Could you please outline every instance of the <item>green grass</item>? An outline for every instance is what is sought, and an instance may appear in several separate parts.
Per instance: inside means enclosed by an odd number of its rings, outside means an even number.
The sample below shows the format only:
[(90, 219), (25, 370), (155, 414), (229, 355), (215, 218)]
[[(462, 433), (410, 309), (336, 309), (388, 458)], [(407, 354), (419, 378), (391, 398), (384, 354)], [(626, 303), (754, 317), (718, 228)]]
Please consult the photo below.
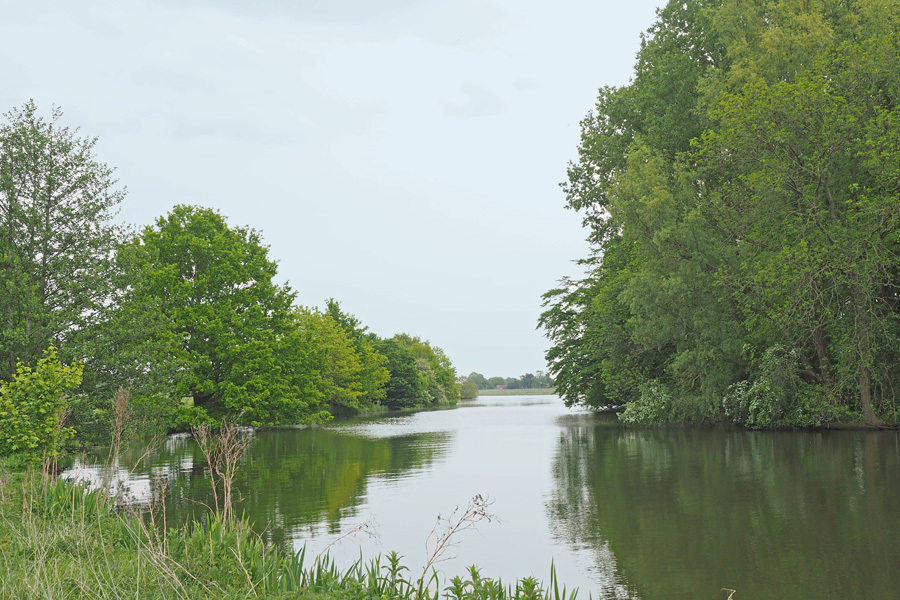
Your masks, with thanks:
[(456, 577), (445, 584), (435, 571), (420, 582), (393, 552), (364, 563), (363, 559), (341, 572), (327, 556), (309, 559), (304, 551), (291, 552), (266, 544), (244, 519), (229, 523), (216, 513), (179, 529), (160, 527), (161, 514), (150, 511), (141, 516), (117, 505), (115, 498), (68, 481), (45, 482), (10, 471), (0, 464), (0, 599), (166, 599), (309, 598), (315, 600), (368, 599), (421, 600), (573, 600), (576, 594), (558, 586), (552, 566), (549, 586), (529, 577), (506, 587), (502, 581), (483, 577), (477, 567), (471, 567), (467, 578)]

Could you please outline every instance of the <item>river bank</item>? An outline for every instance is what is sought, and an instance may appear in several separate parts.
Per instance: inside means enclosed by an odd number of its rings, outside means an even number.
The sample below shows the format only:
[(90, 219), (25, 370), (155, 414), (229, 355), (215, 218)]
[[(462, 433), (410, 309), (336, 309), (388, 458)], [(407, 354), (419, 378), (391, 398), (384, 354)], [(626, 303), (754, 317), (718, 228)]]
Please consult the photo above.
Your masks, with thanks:
[[(474, 597), (501, 600), (575, 600), (576, 594), (559, 587), (552, 566), (547, 586), (530, 576), (506, 585), (470, 566), (467, 578), (444, 579), (431, 563), (416, 577), (395, 552), (360, 560), (343, 570), (326, 553), (310, 556), (304, 548), (294, 552), (266, 542), (248, 519), (234, 519), (217, 510), (210, 510), (201, 518), (174, 527), (166, 525), (165, 512), (136, 511), (118, 496), (68, 480), (52, 480), (10, 469), (8, 464), (0, 463), (0, 598), (54, 599), (81, 597), (99, 599), (143, 598), (148, 600), (202, 598), (221, 600), (248, 598), (330, 600), (334, 599), (457, 600)], [(460, 516), (454, 525), (465, 528), (479, 514), (477, 508)], [(437, 539), (436, 557), (451, 541), (452, 533)]]

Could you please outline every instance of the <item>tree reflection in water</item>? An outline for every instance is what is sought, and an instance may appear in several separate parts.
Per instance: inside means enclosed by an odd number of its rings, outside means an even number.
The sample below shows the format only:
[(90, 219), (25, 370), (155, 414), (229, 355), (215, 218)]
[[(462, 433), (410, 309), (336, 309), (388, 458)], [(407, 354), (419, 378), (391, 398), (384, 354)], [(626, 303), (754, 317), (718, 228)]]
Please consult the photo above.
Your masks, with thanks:
[(593, 549), (605, 595), (612, 598), (640, 597), (644, 600), (683, 598), (717, 598), (722, 587), (737, 589), (742, 598), (892, 598), (900, 585), (900, 498), (895, 489), (900, 476), (900, 436), (895, 432), (752, 432), (729, 429), (622, 429), (610, 415), (584, 414), (563, 417), (553, 471), (556, 485), (547, 506), (555, 536), (572, 545)]

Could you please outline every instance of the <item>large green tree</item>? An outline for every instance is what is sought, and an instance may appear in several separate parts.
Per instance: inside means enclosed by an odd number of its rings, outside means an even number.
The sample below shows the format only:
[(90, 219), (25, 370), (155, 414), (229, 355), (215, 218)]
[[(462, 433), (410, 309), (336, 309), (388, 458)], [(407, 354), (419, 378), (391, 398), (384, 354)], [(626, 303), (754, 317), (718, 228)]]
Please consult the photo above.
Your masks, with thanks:
[[(295, 327), (284, 339), (282, 360), (287, 364), (295, 364), (291, 371), (296, 375), (302, 375), (315, 381), (315, 386), (330, 413), (358, 410), (364, 400), (365, 392), (363, 384), (364, 369), (361, 359), (354, 346), (354, 340), (329, 314), (301, 307), (294, 312)], [(298, 360), (301, 354), (306, 355), (303, 360)]]
[(544, 294), (544, 309), (539, 322), (553, 343), (546, 355), (559, 392), (569, 404), (584, 404), (595, 407), (624, 404), (639, 398), (641, 382), (662, 378), (672, 384), (677, 378), (690, 390), (716, 354), (697, 349), (692, 333), (699, 330), (715, 332), (694, 310), (695, 298), (709, 297), (706, 257), (698, 253), (692, 237), (681, 237), (686, 227), (680, 223), (689, 213), (690, 190), (685, 190), (676, 160), (691, 150), (691, 140), (702, 132), (706, 117), (698, 105), (697, 87), (707, 72), (727, 65), (704, 2), (695, 1), (671, 3), (659, 11), (657, 22), (644, 34), (632, 84), (619, 88), (602, 87), (595, 107), (583, 121), (578, 160), (570, 164), (565, 185), (566, 207), (583, 213), (593, 254), (580, 263), (589, 273), (582, 279), (563, 278), (559, 287)]
[(140, 308), (155, 308), (160, 313), (156, 320), (161, 324), (169, 324), (159, 330), (166, 346), (174, 336), (178, 375), (173, 393), (192, 397), (195, 405), (214, 415), (242, 415), (245, 420), (264, 423), (299, 422), (318, 414), (317, 406), (310, 406), (303, 396), (303, 390), (292, 383), (285, 373), (288, 369), (282, 362), (291, 358), (280, 351), (279, 344), (297, 329), (291, 308), (294, 295), (288, 287), (275, 284), (276, 266), (257, 232), (247, 228), (229, 226), (222, 214), (210, 209), (179, 205), (120, 250), (134, 270), (127, 299)]
[(459, 384), (456, 372), (449, 358), (441, 348), (432, 345), (416, 336), (402, 333), (394, 335), (393, 339), (401, 344), (415, 357), (417, 369), (425, 383), (425, 403), (432, 405), (442, 405), (455, 404), (459, 398)]
[(109, 303), (112, 259), (120, 234), (112, 220), (125, 192), (117, 187), (111, 169), (95, 158), (96, 139), (79, 137), (77, 131), (61, 125), (62, 112), (54, 107), (48, 121), (41, 117), (35, 103), (31, 101), (4, 114), (6, 120), (0, 127), (0, 313), (0, 378), (8, 378), (15, 372), (17, 359), (33, 364), (52, 342), (64, 356), (83, 355), (76, 342)]

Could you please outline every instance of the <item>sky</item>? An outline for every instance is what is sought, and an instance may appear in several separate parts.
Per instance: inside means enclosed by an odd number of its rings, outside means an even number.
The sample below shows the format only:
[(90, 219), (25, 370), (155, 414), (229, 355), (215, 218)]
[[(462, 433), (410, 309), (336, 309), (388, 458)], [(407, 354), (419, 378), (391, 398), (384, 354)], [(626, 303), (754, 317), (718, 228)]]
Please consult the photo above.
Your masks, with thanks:
[(298, 304), (321, 307), (332, 296), (379, 336), (412, 333), (444, 349), (460, 374), (512, 377), (548, 368), (543, 355), (549, 343), (536, 326), (543, 294), (563, 276), (580, 274), (575, 261), (589, 253), (579, 215), (566, 209), (559, 183), (566, 179), (566, 164), (577, 157), (579, 122), (593, 106), (600, 86), (628, 84), (642, 32), (651, 25), (660, 2), (488, 0), (226, 0), (86, 1), (0, 0), (3, 74), (0, 89), (0, 113), (33, 99), (46, 116), (54, 104), (63, 110), (62, 124), (80, 128), (80, 135), (97, 138), (96, 157), (113, 168), (127, 192), (119, 218), (136, 226), (148, 226), (178, 203), (216, 208), (233, 225), (258, 229), (278, 264), (280, 280), (296, 291)]

